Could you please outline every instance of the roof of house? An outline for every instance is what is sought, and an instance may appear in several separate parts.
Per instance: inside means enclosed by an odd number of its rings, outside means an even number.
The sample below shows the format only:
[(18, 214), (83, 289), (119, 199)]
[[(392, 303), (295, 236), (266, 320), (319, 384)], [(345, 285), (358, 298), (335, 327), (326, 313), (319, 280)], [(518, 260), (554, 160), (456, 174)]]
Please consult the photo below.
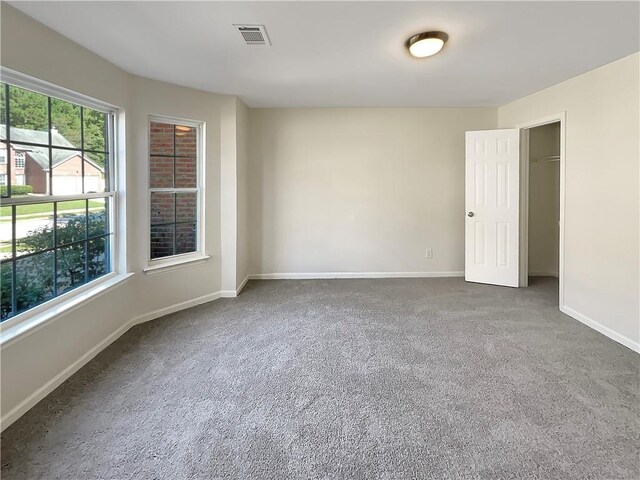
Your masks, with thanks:
[[(12, 146), (27, 151), (29, 155), (43, 170), (48, 171), (49, 167), (49, 146), (15, 145), (12, 141), (41, 144), (49, 144), (49, 133), (46, 131), (41, 131), (11, 127), (11, 134)], [(54, 167), (81, 153), (68, 150), (56, 149), (55, 146), (70, 148), (79, 148), (54, 129), (51, 133), (51, 142), (54, 147), (52, 150), (52, 166)], [(6, 125), (0, 125), (0, 140), (6, 140)], [(104, 169), (85, 156), (85, 160), (89, 162), (101, 170)]]

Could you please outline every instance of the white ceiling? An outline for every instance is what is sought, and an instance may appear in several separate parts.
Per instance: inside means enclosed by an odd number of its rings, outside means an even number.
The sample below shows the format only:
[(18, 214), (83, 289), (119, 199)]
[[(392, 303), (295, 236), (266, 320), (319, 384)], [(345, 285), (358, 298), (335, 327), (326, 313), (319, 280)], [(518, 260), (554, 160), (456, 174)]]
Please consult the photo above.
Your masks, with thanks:
[[(252, 107), (335, 106), (499, 106), (640, 50), (639, 22), (640, 4), (636, 2), (188, 2), (51, 2), (10, 2), (13, 6), (133, 74), (218, 93), (236, 94)], [(409, 57), (403, 45), (407, 37), (425, 30), (445, 30), (451, 38), (440, 54), (420, 61)], [(231, 26), (236, 23), (265, 24), (273, 46), (245, 46), (239, 35)]]

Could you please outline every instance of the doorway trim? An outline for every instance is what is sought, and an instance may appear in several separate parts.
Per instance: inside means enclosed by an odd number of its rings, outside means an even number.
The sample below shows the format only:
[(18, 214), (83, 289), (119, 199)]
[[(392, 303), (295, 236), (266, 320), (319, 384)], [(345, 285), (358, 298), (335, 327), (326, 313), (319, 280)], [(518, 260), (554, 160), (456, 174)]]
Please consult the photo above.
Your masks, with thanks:
[(565, 195), (566, 165), (565, 158), (566, 136), (566, 110), (559, 113), (516, 125), (520, 133), (520, 246), (519, 253), (520, 257), (519, 286), (524, 287), (528, 286), (528, 249), (529, 211), (529, 129), (553, 123), (560, 122), (560, 176), (559, 253), (559, 308), (564, 307), (565, 229)]

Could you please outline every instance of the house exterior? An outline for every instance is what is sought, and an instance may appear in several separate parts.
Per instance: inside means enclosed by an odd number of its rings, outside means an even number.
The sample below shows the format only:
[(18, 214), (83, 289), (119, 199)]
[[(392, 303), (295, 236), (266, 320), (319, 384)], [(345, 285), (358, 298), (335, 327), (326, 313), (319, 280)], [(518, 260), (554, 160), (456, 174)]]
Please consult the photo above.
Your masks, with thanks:
[[(11, 185), (31, 185), (34, 194), (45, 194), (64, 195), (82, 192), (83, 184), (83, 158), (84, 160), (84, 193), (104, 191), (104, 168), (86, 155), (82, 156), (75, 146), (56, 130), (52, 129), (51, 135), (52, 149), (51, 171), (49, 161), (49, 132), (17, 128), (11, 128), (11, 143), (7, 150), (6, 137), (6, 126), (0, 124), (0, 186), (8, 185), (8, 173), (10, 164), (11, 180)], [(52, 182), (53, 192), (50, 191), (49, 175), (52, 175)]]

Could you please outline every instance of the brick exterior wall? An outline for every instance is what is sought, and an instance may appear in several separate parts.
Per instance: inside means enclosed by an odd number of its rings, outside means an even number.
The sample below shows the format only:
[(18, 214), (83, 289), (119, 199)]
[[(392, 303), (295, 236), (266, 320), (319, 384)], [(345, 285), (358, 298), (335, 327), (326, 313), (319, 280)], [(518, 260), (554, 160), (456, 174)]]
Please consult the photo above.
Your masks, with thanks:
[[(17, 168), (15, 162), (15, 155), (16, 149), (12, 147), (10, 148), (11, 176), (11, 181), (12, 185), (16, 185), (16, 175), (25, 175), (25, 180), (24, 184), (32, 186), (34, 194), (49, 194), (48, 176), (46, 171), (31, 157), (27, 151), (25, 157), (25, 168)], [(54, 179), (54, 186), (56, 183), (56, 178), (67, 177), (73, 177), (78, 178), (78, 188), (59, 188), (60, 191), (53, 191), (55, 195), (73, 194), (82, 192), (81, 180), (82, 166), (82, 159), (80, 155), (75, 155), (74, 157), (54, 167), (53, 171)], [(104, 175), (101, 169), (88, 162), (85, 162), (84, 171), (85, 177), (85, 189), (95, 191), (104, 191)], [(7, 164), (0, 164), (0, 173), (7, 174)]]
[[(74, 156), (74, 157), (54, 167), (54, 176), (74, 176), (82, 172), (82, 160), (79, 154)], [(89, 162), (85, 162), (84, 171), (85, 177), (89, 176), (96, 177), (102, 177), (102, 171)]]
[[(13, 147), (9, 147), (9, 154), (7, 159), (7, 163), (0, 164), (0, 174), (7, 175), (8, 173), (8, 169), (9, 163), (11, 166), (11, 184), (16, 186), (16, 175), (26, 175), (25, 168), (17, 168), (15, 161), (15, 155), (16, 151)], [(25, 176), (25, 184), (31, 185), (26, 181), (26, 177)], [(7, 177), (7, 185), (9, 179)]]
[[(150, 141), (150, 188), (195, 188), (197, 184), (197, 129), (156, 122), (151, 122), (149, 135)], [(151, 259), (195, 251), (197, 244), (197, 194), (193, 192), (152, 192), (150, 217), (151, 223)]]
[(35, 162), (27, 153), (25, 164), (26, 184), (33, 186), (33, 193), (46, 194), (48, 190), (47, 179), (47, 175), (37, 162)]

